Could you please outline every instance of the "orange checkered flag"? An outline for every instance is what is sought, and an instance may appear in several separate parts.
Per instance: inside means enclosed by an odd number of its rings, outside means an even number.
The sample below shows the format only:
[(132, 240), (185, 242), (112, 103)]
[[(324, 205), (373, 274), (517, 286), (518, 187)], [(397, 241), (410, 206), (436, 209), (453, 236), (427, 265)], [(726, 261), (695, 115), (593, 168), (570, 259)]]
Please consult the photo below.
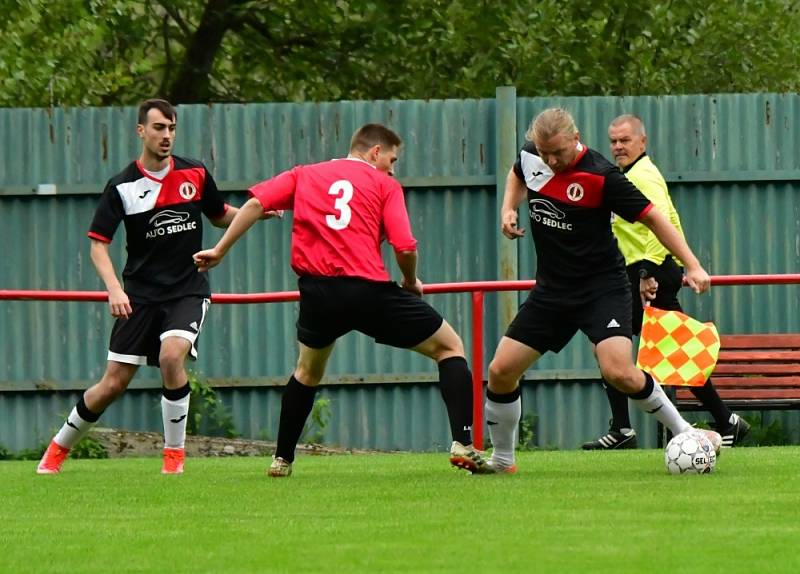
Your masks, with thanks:
[(682, 313), (675, 311), (666, 311), (649, 306), (644, 309), (644, 315), (636, 366), (654, 376), (662, 385), (683, 386), (703, 386), (716, 366), (720, 348), (720, 339), (714, 323), (702, 323)]

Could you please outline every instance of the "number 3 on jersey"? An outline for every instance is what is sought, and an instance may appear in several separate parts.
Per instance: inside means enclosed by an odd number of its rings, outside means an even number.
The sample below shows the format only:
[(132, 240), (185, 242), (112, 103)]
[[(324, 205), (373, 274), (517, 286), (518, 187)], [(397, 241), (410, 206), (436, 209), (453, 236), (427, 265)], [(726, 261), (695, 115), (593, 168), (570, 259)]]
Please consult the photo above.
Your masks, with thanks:
[(351, 219), (352, 213), (348, 204), (351, 200), (353, 195), (353, 187), (351, 182), (347, 180), (338, 180), (331, 185), (328, 191), (329, 195), (338, 196), (333, 207), (339, 212), (338, 216), (330, 215), (326, 215), (326, 222), (329, 227), (335, 230), (344, 230), (349, 224)]

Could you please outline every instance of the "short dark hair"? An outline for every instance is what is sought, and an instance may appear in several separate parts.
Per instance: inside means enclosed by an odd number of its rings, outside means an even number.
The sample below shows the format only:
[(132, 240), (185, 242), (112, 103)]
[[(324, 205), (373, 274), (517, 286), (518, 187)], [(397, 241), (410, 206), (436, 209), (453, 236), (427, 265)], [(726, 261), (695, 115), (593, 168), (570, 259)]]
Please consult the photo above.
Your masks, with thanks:
[(175, 122), (177, 119), (177, 114), (173, 105), (167, 101), (162, 99), (152, 98), (144, 101), (140, 104), (138, 112), (138, 123), (144, 125), (147, 123), (148, 113), (151, 109), (158, 109), (165, 117), (170, 118)]
[(363, 152), (367, 151), (375, 145), (379, 145), (389, 148), (402, 146), (402, 140), (395, 132), (381, 124), (375, 123), (370, 123), (364, 125), (355, 132), (351, 138), (350, 151)]

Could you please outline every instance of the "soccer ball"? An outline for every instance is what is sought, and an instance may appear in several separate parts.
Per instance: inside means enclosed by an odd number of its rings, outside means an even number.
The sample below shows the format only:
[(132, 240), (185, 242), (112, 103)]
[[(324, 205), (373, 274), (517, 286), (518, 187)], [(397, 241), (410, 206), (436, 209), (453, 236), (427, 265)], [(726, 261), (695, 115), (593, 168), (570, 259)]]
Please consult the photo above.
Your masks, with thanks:
[(705, 474), (710, 473), (714, 470), (716, 462), (716, 453), (713, 445), (704, 433), (696, 430), (688, 430), (673, 437), (668, 444), (665, 451), (665, 462), (668, 472), (672, 474)]

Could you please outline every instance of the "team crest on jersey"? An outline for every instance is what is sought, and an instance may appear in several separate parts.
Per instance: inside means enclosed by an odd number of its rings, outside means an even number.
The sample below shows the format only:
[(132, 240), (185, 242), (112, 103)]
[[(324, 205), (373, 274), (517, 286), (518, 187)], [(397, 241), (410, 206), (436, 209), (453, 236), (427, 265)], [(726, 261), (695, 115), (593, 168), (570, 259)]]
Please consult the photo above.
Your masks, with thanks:
[(178, 192), (181, 197), (186, 200), (190, 200), (196, 196), (197, 189), (193, 183), (189, 182), (183, 182), (179, 187)]
[(571, 183), (566, 190), (566, 194), (568, 198), (572, 201), (577, 202), (581, 200), (584, 196), (584, 188), (578, 183)]

